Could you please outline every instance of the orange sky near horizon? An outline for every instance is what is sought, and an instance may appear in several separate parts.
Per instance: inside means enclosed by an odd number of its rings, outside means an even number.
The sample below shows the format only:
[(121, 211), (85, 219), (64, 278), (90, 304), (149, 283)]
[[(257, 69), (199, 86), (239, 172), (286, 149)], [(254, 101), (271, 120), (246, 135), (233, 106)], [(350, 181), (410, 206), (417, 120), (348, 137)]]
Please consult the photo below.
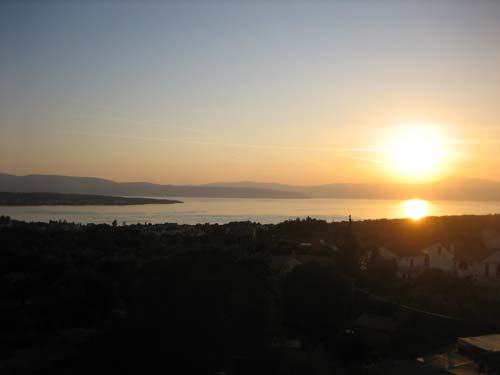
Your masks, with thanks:
[[(500, 2), (443, 0), (439, 2), (406, 1), (312, 2), (307, 1), (245, 2), (117, 2), (63, 3), (51, 0), (38, 4), (0, 3), (0, 12), (5, 19), (0, 30), (0, 161), (0, 172), (22, 175), (35, 173), (101, 177), (118, 181), (148, 181), (157, 183), (196, 184), (247, 180), (305, 185), (339, 182), (425, 182), (456, 176), (500, 180)], [(425, 137), (400, 135), (409, 127), (427, 130)]]

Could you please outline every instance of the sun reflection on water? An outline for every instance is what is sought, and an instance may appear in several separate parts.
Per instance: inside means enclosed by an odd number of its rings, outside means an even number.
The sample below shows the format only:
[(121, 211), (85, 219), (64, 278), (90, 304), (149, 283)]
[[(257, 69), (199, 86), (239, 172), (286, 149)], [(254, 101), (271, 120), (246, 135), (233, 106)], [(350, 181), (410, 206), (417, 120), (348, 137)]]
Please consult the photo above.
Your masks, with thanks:
[(410, 218), (414, 220), (418, 220), (423, 217), (428, 216), (429, 212), (429, 206), (428, 202), (423, 200), (417, 199), (406, 200), (406, 201), (402, 202), (403, 209), (403, 213), (405, 217)]

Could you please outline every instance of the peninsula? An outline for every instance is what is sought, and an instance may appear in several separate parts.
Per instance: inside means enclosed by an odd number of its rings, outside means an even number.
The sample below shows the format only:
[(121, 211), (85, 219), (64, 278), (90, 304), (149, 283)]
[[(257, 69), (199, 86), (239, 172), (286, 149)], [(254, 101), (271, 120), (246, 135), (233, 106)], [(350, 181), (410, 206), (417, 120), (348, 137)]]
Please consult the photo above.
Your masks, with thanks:
[(0, 206), (40, 206), (44, 205), (53, 206), (69, 206), (104, 205), (119, 205), (117, 206), (130, 205), (161, 204), (167, 204), (182, 203), (181, 201), (164, 199), (142, 198), (133, 198), (116, 196), (94, 195), (71, 194), (53, 193), (29, 193), (7, 192), (0, 192)]

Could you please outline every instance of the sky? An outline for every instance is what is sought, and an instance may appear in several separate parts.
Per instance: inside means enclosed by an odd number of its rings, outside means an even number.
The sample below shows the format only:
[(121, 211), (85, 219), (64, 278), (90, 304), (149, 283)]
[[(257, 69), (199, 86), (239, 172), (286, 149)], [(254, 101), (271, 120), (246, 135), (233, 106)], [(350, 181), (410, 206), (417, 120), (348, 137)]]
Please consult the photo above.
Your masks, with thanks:
[[(337, 182), (422, 181), (458, 176), (500, 179), (500, 0), (455, 0), (277, 1), (46, 1), (0, 1), (0, 172), (22, 175), (37, 173), (103, 177), (120, 181), (149, 181), (159, 183), (188, 184), (247, 180), (308, 185)], [(431, 172), (413, 177), (393, 166), (399, 155), (392, 155), (389, 146), (407, 126), (425, 128), (439, 144), (440, 162)]]

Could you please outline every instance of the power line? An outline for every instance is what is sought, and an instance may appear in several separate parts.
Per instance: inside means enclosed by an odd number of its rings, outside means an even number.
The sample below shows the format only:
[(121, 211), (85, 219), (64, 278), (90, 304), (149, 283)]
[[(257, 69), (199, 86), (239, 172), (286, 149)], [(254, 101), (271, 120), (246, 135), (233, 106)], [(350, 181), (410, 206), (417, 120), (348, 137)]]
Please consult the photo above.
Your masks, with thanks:
[(367, 295), (376, 300), (389, 304), (393, 305), (405, 310), (415, 312), (417, 313), (448, 320), (459, 321), (465, 322), (466, 320), (459, 318), (439, 313), (432, 312), (419, 309), (411, 306), (405, 305), (399, 303), (377, 295), (363, 289), (355, 288), (355, 290)]

